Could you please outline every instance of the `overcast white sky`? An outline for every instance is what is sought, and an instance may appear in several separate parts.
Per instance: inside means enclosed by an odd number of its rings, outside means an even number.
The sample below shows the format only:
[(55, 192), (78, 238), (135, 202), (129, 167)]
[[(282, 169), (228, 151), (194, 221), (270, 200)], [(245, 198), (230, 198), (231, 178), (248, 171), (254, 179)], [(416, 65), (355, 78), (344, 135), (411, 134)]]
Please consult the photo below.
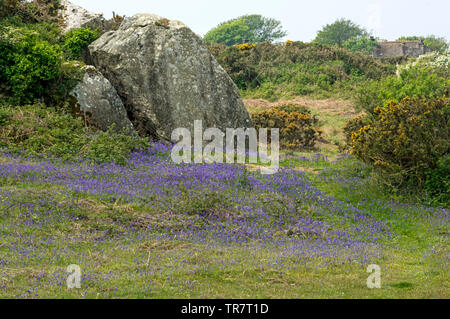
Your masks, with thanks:
[(280, 20), (287, 31), (289, 39), (308, 42), (314, 39), (316, 33), (321, 27), (342, 17), (350, 19), (372, 31), (374, 35), (387, 40), (394, 40), (404, 35), (426, 35), (433, 34), (445, 37), (450, 41), (450, 0), (284, 0), (72, 0), (72, 2), (96, 13), (103, 13), (108, 18), (112, 16), (112, 11), (122, 15), (130, 16), (136, 13), (152, 13), (184, 22), (195, 32), (202, 35), (221, 22), (246, 14), (260, 14)]

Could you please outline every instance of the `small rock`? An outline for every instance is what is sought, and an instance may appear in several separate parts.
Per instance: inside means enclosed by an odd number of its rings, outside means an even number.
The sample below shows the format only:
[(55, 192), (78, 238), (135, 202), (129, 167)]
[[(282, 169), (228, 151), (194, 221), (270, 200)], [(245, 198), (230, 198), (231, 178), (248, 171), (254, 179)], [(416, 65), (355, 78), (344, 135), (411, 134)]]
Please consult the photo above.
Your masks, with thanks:
[(133, 125), (128, 118), (125, 108), (120, 98), (115, 89), (105, 77), (92, 66), (87, 66), (83, 68), (85, 72), (83, 80), (75, 87), (71, 94), (76, 100), (81, 112), (86, 115), (90, 124), (101, 130), (105, 131), (114, 124), (117, 131), (122, 133), (124, 129), (127, 134), (136, 135)]
[(59, 15), (63, 20), (63, 32), (66, 33), (74, 29), (83, 27), (86, 28), (96, 28), (105, 29), (107, 25), (107, 21), (106, 21), (101, 14), (95, 14), (90, 12), (85, 9), (70, 2), (66, 0), (62, 0), (60, 4), (64, 7), (59, 11)]

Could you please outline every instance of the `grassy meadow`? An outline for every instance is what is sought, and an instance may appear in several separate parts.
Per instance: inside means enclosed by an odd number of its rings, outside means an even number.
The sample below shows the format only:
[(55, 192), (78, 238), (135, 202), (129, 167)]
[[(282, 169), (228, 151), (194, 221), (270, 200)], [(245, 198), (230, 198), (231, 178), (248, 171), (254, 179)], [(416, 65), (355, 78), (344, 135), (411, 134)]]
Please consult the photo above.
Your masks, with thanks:
[[(348, 155), (340, 154), (337, 145), (342, 138), (341, 125), (354, 111), (335, 102), (314, 101), (310, 106), (313, 112), (321, 115), (323, 140), (314, 152), (304, 153), (291, 152), (282, 154), (280, 172), (275, 175), (262, 175), (250, 166), (213, 164), (209, 165), (176, 165), (171, 162), (168, 147), (161, 144), (152, 145), (148, 151), (133, 153), (128, 165), (96, 164), (85, 161), (47, 160), (3, 153), (0, 160), (0, 297), (5, 298), (449, 298), (448, 251), (449, 218), (447, 209), (429, 207), (399, 195), (387, 193), (371, 172), (370, 168)], [(381, 289), (369, 289), (366, 284), (368, 264), (378, 264), (381, 268)], [(81, 267), (81, 289), (68, 289), (66, 267), (72, 263)], [(269, 106), (246, 100), (250, 111)]]

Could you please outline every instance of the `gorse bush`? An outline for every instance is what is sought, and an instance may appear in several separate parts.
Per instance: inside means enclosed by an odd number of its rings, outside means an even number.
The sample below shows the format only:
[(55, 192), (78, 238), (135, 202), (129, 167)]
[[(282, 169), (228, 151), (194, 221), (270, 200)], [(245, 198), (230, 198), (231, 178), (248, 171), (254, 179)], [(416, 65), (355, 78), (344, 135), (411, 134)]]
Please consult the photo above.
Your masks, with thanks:
[[(392, 101), (384, 108), (379, 107), (374, 110), (374, 117), (367, 120), (368, 124), (353, 133), (350, 146), (353, 154), (366, 163), (371, 164), (391, 180), (394, 186), (411, 185), (419, 189), (427, 185), (430, 191), (439, 193), (448, 189), (439, 189), (449, 182), (443, 174), (448, 168), (448, 159), (450, 144), (450, 98), (429, 99), (406, 98), (399, 102)], [(443, 180), (444, 176), (448, 181)], [(444, 158), (448, 158), (443, 163)]]
[(314, 116), (311, 115), (310, 111), (305, 108), (292, 105), (286, 105), (262, 111), (252, 114), (252, 120), (256, 128), (276, 128), (280, 129), (280, 145), (285, 148), (293, 150), (308, 149), (313, 148), (320, 137), (321, 133), (318, 127), (318, 119)]
[(371, 81), (361, 86), (357, 90), (355, 100), (355, 104), (357, 108), (362, 109), (372, 114), (375, 108), (383, 105), (392, 100), (399, 101), (406, 97), (431, 98), (441, 97), (450, 93), (450, 78), (440, 76), (433, 71), (433, 69), (426, 67), (409, 67), (401, 70), (398, 76), (389, 76), (379, 81)]
[(249, 50), (242, 50), (237, 46), (227, 47), (222, 44), (214, 44), (209, 47), (211, 51), (215, 56), (239, 88), (244, 90), (251, 87), (255, 87), (260, 84), (256, 67), (253, 63), (250, 62), (252, 58), (250, 55), (254, 48), (250, 48)]
[(131, 151), (149, 147), (146, 141), (137, 137), (116, 133), (112, 126), (108, 132), (97, 132), (91, 131), (84, 127), (82, 120), (62, 110), (57, 110), (42, 104), (37, 105), (19, 106), (14, 107), (8, 106), (0, 106), (0, 148), (6, 148), (9, 152), (25, 154), (38, 157), (44, 156), (57, 157), (66, 160), (89, 159), (96, 163), (115, 162), (119, 164), (126, 164), (127, 158)]
[(353, 136), (353, 134), (366, 126), (369, 122), (369, 118), (365, 115), (360, 115), (348, 121), (345, 125), (343, 129), (345, 138), (346, 145), (344, 146), (347, 148), (351, 145)]
[(99, 38), (100, 34), (99, 30), (92, 30), (89, 28), (79, 28), (73, 30), (66, 35), (65, 41), (63, 45), (63, 48), (68, 57), (74, 59), (80, 58), (83, 50), (87, 48), (92, 42)]

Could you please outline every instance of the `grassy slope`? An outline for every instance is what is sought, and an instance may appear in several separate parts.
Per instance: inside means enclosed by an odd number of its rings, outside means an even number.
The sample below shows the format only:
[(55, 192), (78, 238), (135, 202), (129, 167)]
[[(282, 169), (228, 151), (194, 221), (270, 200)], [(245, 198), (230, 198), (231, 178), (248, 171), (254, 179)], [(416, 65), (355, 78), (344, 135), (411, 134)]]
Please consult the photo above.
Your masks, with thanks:
[[(124, 225), (164, 224), (168, 227), (176, 227), (176, 222), (160, 212), (152, 211), (139, 205), (123, 203), (120, 198), (110, 202), (91, 195), (76, 197), (76, 208), (71, 208), (65, 188), (47, 184), (39, 184), (12, 179), (2, 181), (0, 191), (10, 194), (7, 201), (26, 202), (48, 201), (47, 205), (58, 207), (48, 216), (26, 216), (26, 209), (2, 212), (0, 246), (0, 297), (51, 298), (101, 298), (108, 297), (131, 298), (372, 298), (449, 298), (448, 255), (448, 222), (414, 205), (389, 209), (384, 204), (376, 204), (375, 200), (395, 200), (394, 196), (387, 196), (362, 173), (356, 184), (344, 182), (353, 171), (348, 167), (359, 167), (351, 158), (334, 163), (322, 159), (310, 161), (293, 158), (301, 154), (292, 154), (281, 164), (298, 167), (303, 170), (314, 185), (327, 194), (354, 205), (363, 205), (378, 219), (390, 224), (396, 236), (383, 242), (384, 249), (376, 261), (382, 268), (382, 289), (369, 290), (366, 286), (366, 265), (329, 263), (319, 259), (306, 260), (302, 263), (283, 257), (275, 246), (257, 250), (238, 245), (226, 247), (190, 242), (129, 235), (123, 239), (114, 239), (114, 234), (122, 234)], [(82, 290), (67, 290), (65, 281), (68, 276), (64, 268), (73, 263), (81, 264), (85, 283)], [(321, 115), (327, 129), (336, 126), (336, 132), (330, 129), (326, 135), (329, 139), (339, 134), (341, 115), (317, 107), (316, 112)], [(320, 151), (334, 159), (338, 151), (325, 142)], [(41, 238), (54, 237), (53, 241), (43, 242), (37, 247), (31, 238)], [(31, 227), (20, 222), (24, 215), (30, 223), (42, 223), (41, 227)], [(7, 158), (0, 158), (0, 165), (12, 160)], [(64, 217), (68, 215), (77, 217), (76, 221)], [(77, 236), (84, 236), (84, 241), (76, 241)]]

